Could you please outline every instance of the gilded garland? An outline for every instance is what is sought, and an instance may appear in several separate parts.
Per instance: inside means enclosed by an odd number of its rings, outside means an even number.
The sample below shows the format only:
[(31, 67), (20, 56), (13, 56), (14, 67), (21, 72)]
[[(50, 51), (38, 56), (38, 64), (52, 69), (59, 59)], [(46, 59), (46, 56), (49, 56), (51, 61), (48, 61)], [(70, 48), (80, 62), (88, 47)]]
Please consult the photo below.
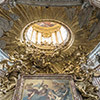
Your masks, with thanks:
[[(89, 24), (88, 22), (88, 27), (79, 28), (79, 23), (78, 16), (81, 8), (79, 7), (67, 7), (69, 8), (63, 7), (62, 8), (56, 7), (51, 7), (47, 9), (48, 8), (42, 7), (36, 7), (25, 5), (17, 5), (16, 7), (12, 8), (11, 7), (8, 11), (2, 8), (0, 8), (0, 20), (4, 18), (5, 20), (2, 21), (7, 22), (8, 22), (7, 26), (11, 25), (11, 28), (4, 27), (1, 29), (6, 29), (3, 36), (0, 39), (6, 41), (6, 46), (2, 49), (7, 51), (10, 57), (9, 62), (13, 63), (12, 66), (8, 65), (8, 60), (3, 60), (5, 61), (1, 62), (3, 65), (7, 70), (5, 77), (1, 77), (0, 80), (1, 84), (0, 85), (0, 96), (2, 96), (2, 98), (0, 97), (1, 100), (11, 100), (16, 83), (19, 76), (19, 75), (24, 74), (32, 74), (30, 75), (42, 73), (51, 74), (61, 74), (72, 75), (74, 79), (76, 87), (80, 92), (84, 100), (98, 100), (99, 97), (97, 95), (98, 88), (93, 86), (92, 83), (92, 79), (96, 72), (90, 69), (86, 70), (81, 69), (81, 64), (86, 63), (88, 53), (91, 51), (100, 40), (100, 36), (99, 34), (97, 38), (90, 41), (89, 41), (88, 37), (89, 39), (90, 31), (89, 33), (90, 28), (94, 22), (98, 22), (98, 20), (95, 15), (95, 11), (91, 17)], [(57, 50), (51, 55), (46, 55), (45, 52), (41, 52), (41, 50), (37, 48), (32, 48), (34, 47), (25, 43), (26, 42), (21, 43), (20, 40), (21, 32), (22, 30), (27, 24), (36, 20), (40, 20), (41, 19), (49, 19), (58, 20), (68, 25), (74, 34), (75, 38), (73, 45), (69, 48), (65, 47)], [(74, 16), (69, 16), (69, 12), (73, 10), (74, 9), (76, 14), (71, 14)], [(13, 20), (13, 24), (12, 26), (12, 22)]]
[(54, 55), (50, 56), (44, 54), (37, 51), (37, 54), (32, 48), (25, 45), (17, 44), (18, 46), (17, 50), (15, 51), (11, 57), (10, 61), (11, 61), (15, 64), (11, 66), (10, 66), (6, 63), (9, 61), (3, 61), (2, 64), (6, 64), (5, 68), (7, 68), (7, 72), (5, 77), (0, 79), (2, 83), (0, 87), (1, 92), (5, 95), (6, 93), (10, 93), (14, 88), (16, 84), (16, 81), (18, 77), (18, 75), (23, 74), (30, 75), (42, 73), (53, 74), (61, 74), (72, 75), (74, 79), (75, 83), (75, 84), (77, 88), (80, 92), (84, 100), (98, 100), (98, 97), (96, 93), (98, 90), (98, 88), (92, 85), (92, 77), (94, 76), (94, 72), (96, 75), (96, 72), (92, 70), (84, 70), (80, 67), (82, 63), (84, 63), (86, 62), (86, 58), (87, 52), (86, 54), (85, 48), (81, 47), (81, 46), (74, 50), (72, 54), (69, 54), (63, 55), (61, 51), (56, 52)]

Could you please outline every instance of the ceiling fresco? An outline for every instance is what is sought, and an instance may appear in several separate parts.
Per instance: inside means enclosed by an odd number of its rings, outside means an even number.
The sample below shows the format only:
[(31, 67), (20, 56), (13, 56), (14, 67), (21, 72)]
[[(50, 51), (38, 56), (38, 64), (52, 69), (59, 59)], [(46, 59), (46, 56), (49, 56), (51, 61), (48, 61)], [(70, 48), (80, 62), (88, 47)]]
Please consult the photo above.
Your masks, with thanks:
[[(44, 6), (34, 6), (34, 2), (29, 2), (29, 0), (21, 2), (21, 0), (9, 0), (9, 2), (6, 0), (5, 3), (1, 3), (0, 10), (0, 47), (3, 51), (7, 53), (9, 57), (9, 60), (5, 60), (4, 60), (0, 63), (3, 64), (7, 71), (5, 77), (1, 78), (0, 81), (1, 82), (0, 89), (0, 100), (11, 100), (15, 87), (17, 79), (20, 74), (30, 74), (30, 75), (42, 73), (51, 74), (61, 74), (72, 75), (74, 79), (76, 87), (81, 94), (83, 98), (83, 100), (100, 100), (97, 98), (99, 98), (96, 92), (98, 92), (98, 88), (94, 86), (90, 83), (92, 82), (92, 77), (95, 76), (96, 71), (91, 69), (86, 70), (82, 70), (81, 65), (81, 64), (86, 63), (88, 54), (91, 52), (100, 41), (100, 10), (99, 8), (94, 6), (87, 0), (83, 2), (80, 0), (75, 0), (69, 1), (70, 6), (69, 7), (66, 3), (66, 6), (54, 6), (54, 7), (46, 5), (47, 1)], [(49, 28), (52, 28), (58, 25), (56, 22), (60, 23), (62, 25), (67, 26), (70, 30), (72, 34), (73, 35), (69, 35), (69, 41), (66, 42), (63, 46), (59, 45), (60, 46), (55, 46), (55, 49), (51, 50), (49, 47), (48, 51), (44, 48), (40, 48), (41, 46), (37, 47), (31, 44), (30, 42), (26, 43), (26, 42), (21, 40), (22, 35), (23, 36), (22, 32), (24, 28), (32, 22), (39, 22), (35, 24), (39, 27), (46, 28), (48, 33)], [(49, 35), (45, 34), (42, 35), (45, 37), (50, 37), (50, 32)], [(13, 64), (12, 65), (8, 64), (8, 61)], [(55, 31), (58, 28), (54, 28)], [(68, 2), (67, 0), (65, 1)], [(73, 3), (70, 2), (75, 2)], [(74, 5), (76, 4), (77, 6)], [(46, 21), (43, 20), (48, 20)]]
[(40, 22), (36, 24), (43, 27), (51, 27), (55, 25), (56, 25), (56, 23), (50, 22)]

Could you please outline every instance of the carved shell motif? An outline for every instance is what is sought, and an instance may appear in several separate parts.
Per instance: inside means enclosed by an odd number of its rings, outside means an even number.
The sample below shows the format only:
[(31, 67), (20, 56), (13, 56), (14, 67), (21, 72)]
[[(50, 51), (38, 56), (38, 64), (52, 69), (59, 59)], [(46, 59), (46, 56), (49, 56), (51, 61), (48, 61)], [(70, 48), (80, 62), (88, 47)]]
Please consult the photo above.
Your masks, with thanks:
[(99, 8), (100, 8), (100, 0), (89, 0), (91, 4)]

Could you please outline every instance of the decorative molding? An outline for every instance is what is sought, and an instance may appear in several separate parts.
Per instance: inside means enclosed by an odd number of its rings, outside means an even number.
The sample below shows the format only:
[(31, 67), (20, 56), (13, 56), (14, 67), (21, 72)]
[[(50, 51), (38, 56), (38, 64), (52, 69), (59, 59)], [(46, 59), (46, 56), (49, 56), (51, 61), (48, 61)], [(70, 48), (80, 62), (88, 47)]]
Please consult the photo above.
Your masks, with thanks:
[(0, 62), (5, 59), (9, 59), (8, 55), (4, 52), (2, 51), (4, 50), (0, 49)]
[(95, 48), (91, 51), (87, 57), (87, 63), (82, 65), (82, 67), (85, 67), (87, 69), (94, 69), (98, 66), (100, 65), (99, 58), (100, 60), (100, 41)]
[(6, 72), (0, 69), (0, 77), (4, 77), (6, 74)]
[(12, 6), (16, 6), (16, 4), (24, 4), (38, 6), (75, 6), (82, 5), (82, 0), (9, 0), (8, 2), (4, 2), (10, 4)]
[[(81, 69), (81, 65), (82, 63), (86, 63), (88, 53), (93, 49), (98, 42), (100, 42), (100, 35), (99, 35), (92, 40), (88, 40), (89, 35), (91, 34), (90, 29), (90, 27), (95, 23), (93, 22), (98, 22), (96, 14), (93, 15), (85, 13), (86, 14), (90, 16), (84, 16), (84, 12), (81, 16), (78, 14), (83, 11), (83, 12), (87, 10), (88, 9), (83, 9), (82, 10), (80, 6), (74, 7), (76, 6), (66, 7), (50, 7), (47, 9), (44, 7), (36, 7), (28, 5), (20, 4), (19, 5), (15, 5), (17, 6), (13, 8), (11, 6), (10, 11), (5, 9), (1, 8), (0, 13), (2, 16), (4, 18), (11, 21), (13, 20), (9, 14), (9, 13), (13, 12), (13, 13), (18, 15), (19, 19), (16, 21), (14, 21), (14, 26), (9, 30), (5, 32), (4, 31), (4, 36), (0, 38), (1, 40), (5, 40), (7, 44), (5, 48), (3, 49), (7, 50), (10, 56), (10, 60), (15, 62), (13, 66), (9, 66), (6, 62), (6, 61), (1, 63), (6, 63), (6, 68), (8, 68), (8, 71), (6, 77), (2, 79), (2, 83), (3, 85), (0, 89), (1, 90), (5, 93), (5, 91), (11, 93), (11, 91), (14, 87), (16, 83), (16, 79), (17, 79), (19, 74), (29, 74), (33, 75), (35, 71), (36, 74), (41, 73), (45, 73), (49, 74), (53, 73), (60, 74), (73, 75), (75, 82), (75, 84), (83, 97), (83, 98), (87, 98), (87, 100), (98, 100), (98, 95), (97, 97), (96, 92), (98, 89), (91, 84), (92, 80), (91, 82), (92, 77), (94, 74), (93, 69), (92, 71), (90, 70), (86, 71)], [(29, 23), (33, 21), (39, 20), (42, 19), (49, 19), (58, 20), (69, 26), (73, 33), (74, 33), (75, 39), (73, 45), (69, 48), (67, 50), (66, 45), (60, 49), (55, 52), (51, 55), (45, 55), (45, 52), (41, 53), (37, 50), (39, 49), (33, 49), (36, 47), (29, 47), (23, 43), (20, 42), (20, 38), (22, 29)], [(71, 8), (76, 8), (75, 12), (75, 16), (72, 17), (72, 18), (68, 16), (68, 10)], [(81, 28), (79, 25), (79, 19), (78, 21), (79, 16), (85, 19), (81, 19), (81, 21), (85, 21), (84, 22)], [(8, 98), (6, 99), (2, 99), (0, 98), (2, 100), (12, 100)], [(70, 16), (73, 15), (73, 10), (71, 14)], [(73, 20), (69, 20), (69, 18), (71, 19)], [(97, 13), (96, 10), (95, 13)], [(87, 11), (88, 12), (91, 10)]]
[(74, 5), (72, 6), (81, 5), (82, 4), (82, 0), (30, 0), (32, 1), (28, 0), (17, 0), (16, 3), (19, 4), (19, 3), (22, 4), (26, 4), (40, 6), (71, 6)]
[(94, 6), (95, 7), (96, 7), (100, 8), (100, 0), (89, 0), (90, 4)]

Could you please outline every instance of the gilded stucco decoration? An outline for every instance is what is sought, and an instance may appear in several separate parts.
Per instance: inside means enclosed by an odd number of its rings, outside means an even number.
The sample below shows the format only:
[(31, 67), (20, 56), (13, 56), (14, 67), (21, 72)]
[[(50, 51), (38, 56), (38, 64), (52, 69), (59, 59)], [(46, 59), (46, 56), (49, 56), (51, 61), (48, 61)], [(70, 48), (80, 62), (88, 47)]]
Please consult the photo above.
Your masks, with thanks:
[[(74, 35), (68, 26), (61, 22), (56, 20), (50, 19), (40, 19), (42, 20), (38, 20), (34, 22), (30, 23), (24, 27), (24, 28), (21, 32), (21, 37), (20, 39), (23, 44), (23, 42), (27, 45), (29, 45), (33, 47), (33, 48), (37, 50), (37, 49), (46, 54), (52, 54), (59, 49), (63, 48), (64, 50), (64, 47), (67, 49), (71, 47), (74, 41)], [(62, 39), (59, 39), (60, 38)]]
[(94, 6), (95, 7), (96, 7), (100, 8), (100, 0), (89, 0), (90, 4)]
[[(86, 63), (87, 57), (87, 56), (91, 50), (95, 47), (100, 40), (100, 35), (98, 35), (95, 39), (93, 36), (92, 38), (90, 30), (94, 23), (98, 23), (98, 20), (96, 16), (96, 10), (93, 10), (90, 15), (92, 17), (88, 17), (84, 18), (84, 15), (81, 14), (85, 12), (87, 8), (83, 11), (80, 6), (72, 7), (51, 7), (47, 8), (43, 7), (37, 7), (26, 5), (20, 5), (20, 4), (13, 8), (9, 6), (9, 10), (5, 10), (5, 9), (1, 7), (0, 10), (0, 16), (1, 18), (10, 22), (8, 25), (12, 27), (6, 31), (2, 30), (4, 31), (3, 36), (0, 37), (0, 40), (6, 41), (6, 45), (3, 49), (3, 50), (8, 52), (10, 58), (9, 61), (10, 62), (14, 64), (11, 67), (8, 63), (7, 64), (8, 60), (3, 60), (5, 61), (1, 62), (7, 70), (5, 77), (1, 78), (0, 79), (1, 83), (0, 88), (0, 99), (3, 100), (11, 100), (16, 83), (17, 79), (18, 78), (20, 74), (32, 74), (30, 75), (42, 73), (51, 74), (61, 74), (72, 75), (74, 79), (76, 87), (80, 92), (84, 100), (99, 100), (98, 96), (96, 93), (98, 90), (98, 88), (92, 85), (92, 78), (96, 72), (90, 69), (86, 70), (82, 70), (81, 65), (82, 63)], [(21, 42), (20, 41), (21, 32), (24, 27), (28, 24), (34, 21), (39, 20), (43, 20), (41, 19), (56, 20), (57, 20), (65, 24), (70, 28), (73, 33), (74, 37), (74, 41), (70, 48), (69, 48), (65, 45), (63, 48), (55, 50), (52, 54), (46, 55), (46, 53), (37, 48), (34, 47)], [(86, 24), (81, 22), (82, 17), (84, 21), (85, 20)], [(89, 8), (89, 11), (91, 11), (91, 8)], [(13, 24), (10, 23), (13, 22)]]

